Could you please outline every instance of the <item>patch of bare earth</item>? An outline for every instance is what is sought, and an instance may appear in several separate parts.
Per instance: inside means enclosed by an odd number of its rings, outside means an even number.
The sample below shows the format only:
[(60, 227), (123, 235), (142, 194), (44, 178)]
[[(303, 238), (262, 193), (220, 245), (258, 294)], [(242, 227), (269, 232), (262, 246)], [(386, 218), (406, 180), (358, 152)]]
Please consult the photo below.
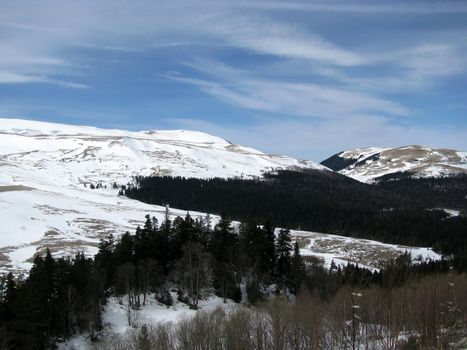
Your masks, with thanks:
[(70, 209), (58, 208), (48, 205), (33, 205), (33, 207), (38, 209), (43, 213), (49, 215), (54, 215), (73, 214), (83, 214), (83, 213), (73, 209)]
[[(40, 242), (36, 252), (33, 256), (25, 261), (32, 263), (36, 256), (44, 256), (48, 248), (53, 256), (64, 255), (72, 257), (78, 253), (87, 251), (89, 247), (98, 247), (98, 243), (79, 240), (71, 241), (53, 240), (55, 241)], [(62, 253), (66, 252), (66, 254)]]
[[(105, 238), (110, 234), (117, 235), (122, 234), (126, 231), (133, 231), (136, 227), (130, 226), (124, 227), (109, 221), (97, 219), (81, 218), (75, 218), (71, 223), (72, 226), (78, 226), (77, 232), (81, 232), (81, 235), (90, 238), (94, 239)], [(142, 222), (139, 222), (140, 225)]]
[(335, 258), (352, 263), (374, 267), (380, 269), (384, 267), (386, 263), (398, 257), (402, 254), (401, 250), (385, 246), (372, 244), (368, 242), (356, 240), (351, 240), (329, 237), (324, 236), (320, 234), (310, 234), (309, 236), (301, 234), (299, 235), (292, 235), (292, 240), (298, 242), (300, 249), (306, 249), (308, 252), (304, 259), (310, 263), (316, 263), (320, 261), (319, 254), (332, 254)]
[(0, 251), (0, 268), (4, 268), (8, 266), (10, 266), (10, 260), (7, 255)]
[(24, 191), (30, 191), (34, 190), (34, 188), (26, 186), (20, 185), (9, 185), (5, 186), (0, 186), (0, 192), (7, 192)]

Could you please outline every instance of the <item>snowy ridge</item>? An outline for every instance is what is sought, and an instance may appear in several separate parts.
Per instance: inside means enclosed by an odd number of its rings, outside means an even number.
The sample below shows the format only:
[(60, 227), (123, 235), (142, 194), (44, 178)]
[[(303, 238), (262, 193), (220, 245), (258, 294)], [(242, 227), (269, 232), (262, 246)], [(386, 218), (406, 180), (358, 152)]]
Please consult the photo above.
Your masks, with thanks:
[(463, 152), (447, 149), (432, 148), (416, 145), (394, 148), (366, 148), (347, 151), (333, 156), (351, 164), (338, 171), (342, 174), (351, 177), (362, 182), (372, 182), (376, 179), (382, 176), (399, 172), (409, 172), (413, 173), (415, 177), (443, 177), (458, 174), (467, 174), (467, 152)]
[[(281, 168), (301, 168), (328, 169), (310, 161), (304, 161), (285, 156), (269, 155), (251, 148), (232, 144), (220, 138), (200, 132), (182, 130), (133, 132), (121, 130), (108, 130), (91, 127), (49, 123), (15, 119), (0, 119), (0, 222), (0, 271), (26, 271), (30, 268), (33, 256), (49, 247), (54, 255), (64, 255), (81, 251), (92, 257), (96, 252), (99, 239), (111, 233), (117, 236), (127, 231), (133, 232), (137, 225), (141, 223), (147, 213), (163, 220), (165, 208), (146, 204), (118, 196), (118, 189), (113, 188), (114, 181), (118, 186), (129, 183), (134, 175), (168, 175), (203, 178), (216, 177), (241, 177), (248, 178), (261, 176), (264, 172)], [(171, 209), (170, 214), (174, 216), (187, 214), (186, 212)], [(90, 185), (99, 183), (107, 188), (91, 189)]]
[(69, 185), (95, 181), (128, 181), (132, 175), (170, 175), (205, 178), (214, 177), (247, 177), (260, 176), (263, 172), (277, 169), (294, 167), (320, 169), (327, 169), (316, 163), (284, 156), (270, 155), (250, 148), (232, 144), (220, 138), (202, 132), (181, 130), (132, 132), (120, 130), (112, 130), (12, 119), (0, 119), (0, 165), (19, 165), (25, 170), (35, 171), (35, 176), (48, 175), (65, 175)]

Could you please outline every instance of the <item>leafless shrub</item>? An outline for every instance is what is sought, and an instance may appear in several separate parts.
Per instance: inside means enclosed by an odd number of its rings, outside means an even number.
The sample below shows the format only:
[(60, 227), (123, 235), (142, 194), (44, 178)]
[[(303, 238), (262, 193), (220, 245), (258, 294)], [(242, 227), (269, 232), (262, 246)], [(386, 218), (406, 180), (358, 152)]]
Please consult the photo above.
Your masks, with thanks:
[(453, 334), (464, 334), (460, 331), (467, 326), (467, 279), (465, 275), (443, 274), (412, 281), (401, 287), (391, 289), (376, 287), (360, 290), (354, 290), (349, 287), (342, 288), (330, 301), (323, 301), (317, 296), (305, 293), (299, 294), (294, 301), (278, 298), (251, 308), (240, 305), (224, 309), (220, 308), (210, 312), (198, 311), (194, 317), (185, 319), (175, 324), (138, 324), (124, 335), (112, 338), (101, 348), (118, 350), (122, 349), (161, 350), (177, 349), (212, 350), (280, 350), (314, 350), (361, 349), (374, 350), (448, 349)]

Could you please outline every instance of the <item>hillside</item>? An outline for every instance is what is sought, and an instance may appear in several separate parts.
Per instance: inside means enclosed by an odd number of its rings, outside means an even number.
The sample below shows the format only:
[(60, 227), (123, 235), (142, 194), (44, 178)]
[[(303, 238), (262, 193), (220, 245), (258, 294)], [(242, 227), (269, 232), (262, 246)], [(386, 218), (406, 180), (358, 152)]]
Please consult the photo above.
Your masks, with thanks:
[(467, 173), (467, 152), (463, 152), (447, 149), (432, 148), (416, 145), (394, 148), (365, 148), (352, 150), (338, 153), (320, 163), (342, 174), (363, 182), (372, 182), (383, 176), (387, 177), (393, 174), (403, 173), (407, 173), (416, 178), (425, 177), (443, 177)]
[[(132, 175), (170, 175), (203, 178), (216, 177), (249, 177), (260, 176), (263, 172), (281, 168), (297, 167), (302, 168), (325, 169), (325, 167), (310, 161), (300, 160), (285, 156), (267, 154), (251, 148), (233, 144), (220, 138), (202, 132), (182, 130), (157, 130), (136, 132), (120, 130), (110, 130), (87, 127), (12, 119), (0, 119), (1, 152), (0, 164), (10, 168), (2, 172), (2, 181), (6, 182), (12, 178), (29, 180), (23, 172), (34, 172), (34, 182), (54, 183), (55, 177), (61, 179), (61, 184), (76, 186), (99, 181), (110, 183), (114, 181), (123, 183), (131, 179)], [(12, 172), (11, 167), (21, 166), (21, 172)]]
[[(250, 148), (232, 144), (220, 138), (199, 132), (182, 130), (133, 132), (121, 130), (107, 130), (90, 127), (66, 125), (14, 119), (0, 119), (0, 237), (0, 270), (23, 271), (31, 266), (32, 258), (35, 253), (44, 251), (47, 245), (55, 254), (63, 254), (82, 251), (93, 256), (100, 237), (113, 233), (119, 235), (128, 230), (133, 231), (137, 224), (141, 223), (146, 213), (162, 219), (166, 208), (146, 204), (123, 197), (118, 197), (118, 189), (114, 188), (114, 182), (118, 187), (131, 181), (133, 175), (172, 175), (201, 178), (220, 177), (238, 177), (251, 178), (276, 168), (301, 168), (326, 169), (321, 165), (284, 156), (270, 155)], [(171, 215), (185, 215), (183, 211), (171, 210)]]

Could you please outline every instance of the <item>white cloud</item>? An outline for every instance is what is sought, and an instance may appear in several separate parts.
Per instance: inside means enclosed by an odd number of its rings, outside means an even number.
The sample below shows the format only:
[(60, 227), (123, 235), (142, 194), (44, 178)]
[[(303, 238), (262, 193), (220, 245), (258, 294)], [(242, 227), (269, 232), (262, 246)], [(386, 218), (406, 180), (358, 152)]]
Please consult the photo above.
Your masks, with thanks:
[[(300, 72), (307, 70), (316, 76), (324, 77), (330, 81), (328, 83), (338, 84), (343, 88), (349, 88), (368, 93), (381, 93), (386, 92), (407, 93), (434, 90), (443, 84), (446, 79), (453, 77), (465, 75), (467, 71), (467, 61), (463, 58), (467, 56), (467, 48), (466, 41), (458, 38), (467, 38), (467, 33), (444, 33), (441, 38), (430, 38), (420, 39), (420, 42), (411, 46), (394, 49), (389, 46), (381, 47), (377, 50), (367, 51), (364, 55), (366, 62), (364, 71), (353, 72), (342, 67), (313, 64), (304, 65), (294, 61), (282, 64), (283, 68), (296, 76)], [(271, 69), (277, 69), (277, 65)]]
[(467, 63), (464, 58), (467, 53), (467, 47), (464, 43), (467, 38), (467, 34), (455, 39), (456, 41), (460, 39), (461, 43), (444, 43), (419, 45), (405, 53), (400, 53), (401, 64), (409, 69), (413, 77), (439, 77), (452, 75), (464, 71), (467, 67)]
[(307, 30), (296, 25), (286, 24), (271, 20), (263, 16), (253, 15), (244, 15), (236, 13), (229, 13), (213, 19), (210, 29), (214, 35), (230, 43), (231, 45), (251, 50), (257, 53), (290, 58), (298, 58), (316, 61), (326, 62), (328, 64), (343, 66), (352, 66), (364, 63), (363, 58), (359, 55), (348, 50), (342, 49), (316, 35), (310, 34)]
[[(447, 78), (466, 73), (466, 31), (448, 32), (443, 25), (449, 20), (437, 16), (437, 26), (429, 27), (426, 22), (411, 24), (412, 15), (455, 15), (467, 12), (467, 4), (458, 2), (366, 2), (362, 3), (301, 1), (245, 1), (235, 4), (230, 1), (122, 1), (88, 1), (46, 0), (34, 3), (19, 0), (12, 2), (3, 1), (0, 13), (0, 84), (51, 84), (73, 88), (86, 88), (79, 80), (87, 74), (79, 60), (88, 53), (91, 57), (96, 50), (107, 50), (114, 55), (134, 55), (190, 45), (184, 60), (190, 55), (224, 60), (237, 67), (233, 68), (211, 61), (196, 61), (189, 67), (197, 71), (182, 75), (168, 74), (170, 79), (195, 86), (207, 94), (232, 105), (254, 111), (273, 114), (268, 121), (257, 122), (252, 130), (218, 127), (219, 134), (231, 133), (233, 139), (271, 151), (281, 151), (293, 154), (329, 154), (344, 148), (371, 145), (398, 145), (408, 143), (424, 143), (449, 146), (467, 148), (460, 140), (465, 140), (465, 130), (433, 130), (421, 127), (399, 126), (391, 119), (367, 115), (404, 116), (411, 113), (408, 109), (385, 95), (388, 91), (402, 93), (430, 88)], [(357, 25), (354, 33), (343, 33), (339, 21)], [(396, 35), (390, 26), (402, 18), (407, 25), (399, 27)], [(276, 114), (301, 117), (279, 122)], [(370, 27), (357, 23), (361, 18), (369, 19)], [(354, 38), (365, 30), (361, 41)], [(321, 18), (322, 12), (329, 12), (325, 20)], [(287, 69), (295, 69), (293, 76), (288, 74)], [(380, 26), (373, 14), (379, 14)], [(101, 52), (91, 58), (98, 61)], [(217, 129), (212, 124), (205, 128)]]
[(467, 12), (467, 4), (459, 1), (449, 1), (435, 2), (421, 1), (399, 2), (393, 1), (388, 4), (382, 2), (368, 1), (339, 2), (311, 1), (248, 1), (245, 5), (257, 8), (264, 9), (305, 11), (322, 12), (360, 14), (400, 14), (405, 15), (410, 14), (421, 15), (444, 14), (458, 14)]
[(350, 66), (360, 64), (362, 59), (359, 55), (342, 48), (310, 32), (305, 28), (275, 19), (251, 10), (248, 6), (231, 6), (229, 2), (201, 3), (194, 1), (185, 1), (178, 3), (168, 3), (147, 1), (137, 2), (80, 2), (47, 0), (39, 3), (19, 2), (2, 4), (2, 10), (0, 14), (0, 28), (5, 34), (0, 40), (1, 55), (0, 60), (0, 69), (12, 73), (30, 75), (46, 75), (59, 80), (56, 75), (62, 74), (66, 65), (68, 72), (76, 70), (76, 58), (69, 54), (70, 49), (83, 48), (98, 48), (116, 51), (138, 52), (145, 49), (156, 49), (190, 44), (203, 46), (209, 43), (219, 47), (225, 46), (241, 48), (255, 53), (285, 58), (293, 57), (319, 61), (342, 66)]
[(4, 72), (0, 71), (0, 84), (5, 84), (14, 83), (12, 84), (23, 83), (36, 82), (42, 78), (40, 77), (34, 76), (30, 76), (8, 72)]
[(233, 105), (249, 109), (283, 114), (295, 116), (304, 116), (324, 118), (347, 118), (355, 114), (364, 113), (380, 113), (390, 115), (404, 116), (409, 114), (409, 110), (394, 102), (376, 97), (369, 94), (331, 87), (320, 84), (290, 82), (256, 77), (252, 72), (237, 70), (222, 64), (211, 61), (199, 61), (188, 66), (211, 76), (211, 80), (189, 78), (178, 75), (167, 75), (170, 79), (196, 86), (204, 92)]
[[(303, 23), (298, 25), (291, 17), (281, 15), (285, 10), (347, 12), (360, 12), (369, 16), (373, 13), (461, 13), (467, 10), (467, 5), (451, 2), (436, 3), (416, 2), (393, 2), (389, 4), (369, 2), (350, 3), (344, 2), (289, 1), (267, 2), (263, 1), (232, 3), (228, 1), (213, 1), (201, 2), (190, 0), (174, 2), (141, 1), (137, 2), (115, 1), (111, 3), (103, 1), (82, 2), (46, 0), (36, 3), (17, 1), (3, 4), (0, 16), (0, 28), (5, 34), (0, 40), (0, 70), (14, 74), (46, 76), (52, 79), (64, 80), (63, 73), (86, 73), (76, 68), (81, 65), (68, 50), (79, 48), (98, 48), (115, 51), (139, 52), (189, 44), (201, 47), (210, 44), (214, 47), (239, 48), (255, 55), (267, 55), (281, 60), (285, 64), (290, 60), (305, 60), (320, 65), (323, 73), (338, 70), (344, 77), (340, 82), (357, 85), (364, 89), (373, 89), (383, 86), (397, 88), (409, 85), (419, 88), (439, 78), (465, 71), (465, 51), (420, 38), (405, 43), (406, 47), (394, 49), (394, 43), (380, 49), (380, 54), (365, 50), (366, 41), (346, 47), (337, 44), (323, 33), (318, 34)], [(379, 74), (370, 77), (351, 74), (351, 67), (378, 67)], [(397, 69), (393, 76), (385, 76), (387, 66)], [(455, 35), (456, 42), (462, 42), (462, 37)]]
[(90, 87), (85, 84), (76, 83), (57, 79), (52, 79), (45, 76), (31, 75), (18, 74), (16, 73), (0, 71), (0, 84), (16, 84), (35, 83), (39, 83), (52, 84), (61, 86), (69, 88), (75, 88), (80, 89)]

